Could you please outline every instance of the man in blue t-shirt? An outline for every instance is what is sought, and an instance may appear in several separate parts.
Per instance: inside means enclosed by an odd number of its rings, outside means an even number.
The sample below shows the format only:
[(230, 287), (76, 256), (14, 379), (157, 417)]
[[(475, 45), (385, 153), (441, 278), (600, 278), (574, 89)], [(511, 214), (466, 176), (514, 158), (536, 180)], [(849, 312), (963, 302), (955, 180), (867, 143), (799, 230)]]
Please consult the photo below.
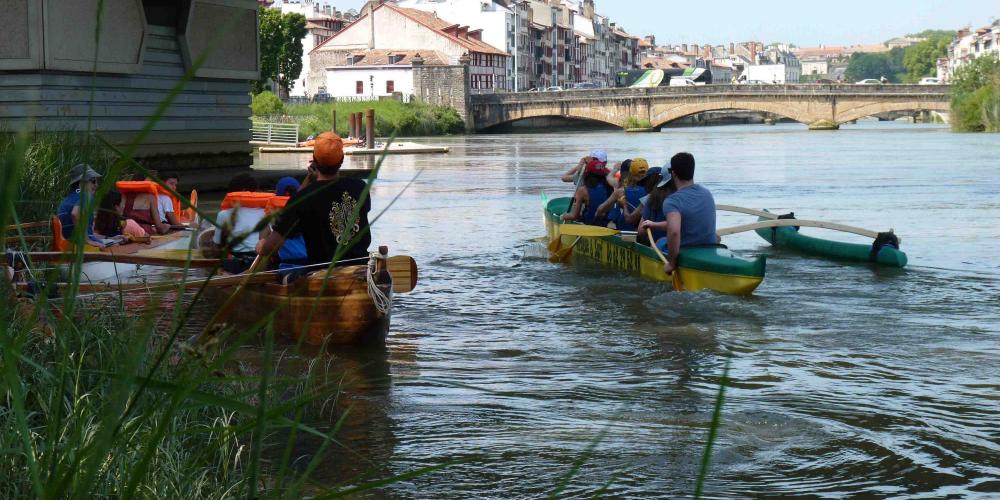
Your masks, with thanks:
[(689, 153), (677, 153), (670, 161), (670, 172), (674, 177), (677, 191), (663, 202), (663, 211), (666, 215), (666, 222), (654, 222), (644, 221), (639, 232), (644, 232), (648, 227), (654, 230), (666, 230), (668, 243), (668, 262), (665, 266), (666, 273), (671, 274), (677, 265), (677, 258), (682, 247), (717, 244), (720, 240), (716, 234), (716, 215), (714, 199), (709, 190), (693, 181), (695, 166), (694, 157)]

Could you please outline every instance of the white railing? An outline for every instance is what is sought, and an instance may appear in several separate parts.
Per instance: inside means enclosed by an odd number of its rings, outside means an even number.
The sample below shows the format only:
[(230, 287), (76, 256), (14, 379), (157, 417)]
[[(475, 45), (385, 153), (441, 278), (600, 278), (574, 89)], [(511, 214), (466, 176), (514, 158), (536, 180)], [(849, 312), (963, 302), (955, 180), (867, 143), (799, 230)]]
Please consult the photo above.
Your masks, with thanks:
[(269, 144), (288, 144), (297, 145), (299, 136), (299, 124), (284, 124), (274, 123), (254, 122), (251, 130), (253, 142), (257, 142)]

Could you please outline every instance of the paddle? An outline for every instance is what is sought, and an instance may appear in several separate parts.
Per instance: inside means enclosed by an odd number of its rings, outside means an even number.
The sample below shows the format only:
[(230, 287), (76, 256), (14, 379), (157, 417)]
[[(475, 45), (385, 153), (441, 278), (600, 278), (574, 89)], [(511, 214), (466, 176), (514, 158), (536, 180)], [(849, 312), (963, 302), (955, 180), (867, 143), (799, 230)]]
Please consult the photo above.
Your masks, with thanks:
[(415, 261), (412, 257), (403, 255), (389, 257), (386, 268), (393, 279), (393, 293), (407, 293), (413, 290), (417, 284), (418, 272), (417, 266)]
[(776, 227), (814, 227), (856, 234), (872, 238), (876, 238), (879, 233), (875, 231), (829, 222), (797, 219), (773, 219), (775, 220), (762, 221), (754, 223), (720, 229), (716, 232), (719, 236), (723, 236), (760, 229)]
[(621, 231), (600, 226), (596, 226), (581, 224), (559, 224), (559, 233), (570, 236), (591, 237), (602, 237), (618, 235)]
[[(669, 264), (669, 262), (658, 247), (652, 233), (651, 229), (647, 228), (647, 233), (651, 246), (665, 266)], [(682, 291), (684, 290), (679, 271), (676, 268), (672, 274), (672, 283), (675, 291)]]
[(582, 236), (578, 236), (570, 246), (556, 250), (553, 254), (549, 256), (549, 262), (554, 263), (565, 262), (571, 254), (573, 249), (577, 243), (581, 240)]

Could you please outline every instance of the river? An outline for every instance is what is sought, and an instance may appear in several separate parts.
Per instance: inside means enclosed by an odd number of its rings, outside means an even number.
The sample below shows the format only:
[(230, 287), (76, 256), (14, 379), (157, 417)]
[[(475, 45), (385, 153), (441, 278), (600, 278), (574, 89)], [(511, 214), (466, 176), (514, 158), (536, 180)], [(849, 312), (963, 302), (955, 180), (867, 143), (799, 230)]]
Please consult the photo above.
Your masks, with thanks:
[[(613, 131), (427, 138), (417, 141), (451, 146), (450, 155), (389, 156), (373, 191), (376, 214), (419, 173), (415, 181), (373, 227), (374, 241), (417, 259), (421, 276), (415, 292), (397, 297), (385, 353), (333, 357), (329, 363), (347, 374), (341, 408), (351, 408), (341, 439), (348, 448), (322, 464), (315, 476), (328, 484), (350, 482), (369, 471), (374, 479), (457, 460), (441, 470), (389, 486), (380, 493), (400, 497), (526, 497), (550, 493), (570, 474), (566, 495), (587, 495), (603, 487), (613, 496), (680, 496), (693, 494), (723, 365), (731, 359), (731, 373), (705, 493), (720, 497), (766, 495), (977, 495), (1000, 491), (1000, 135), (956, 135), (939, 126), (865, 122), (833, 132), (809, 132), (802, 125), (701, 127), (634, 135)], [(641, 155), (657, 166), (679, 151), (690, 151), (697, 159), (696, 180), (712, 190), (718, 203), (795, 212), (797, 216), (897, 232), (910, 261), (904, 270), (839, 263), (775, 250), (753, 233), (727, 237), (724, 242), (740, 255), (769, 255), (766, 279), (751, 297), (671, 293), (669, 287), (596, 267), (552, 264), (532, 239), (543, 235), (540, 194), (556, 197), (570, 194), (558, 176), (592, 147), (606, 148), (612, 161)], [(720, 215), (719, 227), (753, 222), (752, 216)]]

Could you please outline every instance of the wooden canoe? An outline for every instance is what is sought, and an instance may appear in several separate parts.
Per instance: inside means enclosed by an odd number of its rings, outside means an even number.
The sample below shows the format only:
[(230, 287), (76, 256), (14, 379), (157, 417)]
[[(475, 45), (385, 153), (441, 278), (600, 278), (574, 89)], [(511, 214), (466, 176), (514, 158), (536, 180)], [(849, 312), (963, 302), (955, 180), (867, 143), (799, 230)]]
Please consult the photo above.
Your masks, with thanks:
[[(545, 223), (549, 241), (559, 238), (563, 247), (575, 244), (570, 258), (584, 258), (655, 281), (668, 282), (672, 279), (663, 272), (663, 265), (655, 251), (650, 247), (617, 236), (585, 237), (580, 238), (559, 234), (560, 215), (567, 212), (571, 198), (557, 198), (547, 202), (545, 209)], [(737, 256), (727, 249), (719, 246), (683, 248), (678, 260), (678, 269), (685, 291), (696, 291), (708, 289), (731, 295), (750, 295), (764, 279), (766, 263), (764, 255), (751, 259), (745, 259)]]
[(367, 265), (335, 267), (327, 277), (327, 270), (317, 271), (288, 285), (275, 283), (251, 284), (244, 289), (229, 320), (237, 325), (250, 326), (269, 314), (274, 314), (273, 327), (275, 332), (314, 346), (380, 346), (385, 344), (390, 323), (392, 291), (392, 279), (386, 272), (376, 286), (390, 301), (389, 311), (383, 312), (379, 310), (369, 292), (367, 278)]

